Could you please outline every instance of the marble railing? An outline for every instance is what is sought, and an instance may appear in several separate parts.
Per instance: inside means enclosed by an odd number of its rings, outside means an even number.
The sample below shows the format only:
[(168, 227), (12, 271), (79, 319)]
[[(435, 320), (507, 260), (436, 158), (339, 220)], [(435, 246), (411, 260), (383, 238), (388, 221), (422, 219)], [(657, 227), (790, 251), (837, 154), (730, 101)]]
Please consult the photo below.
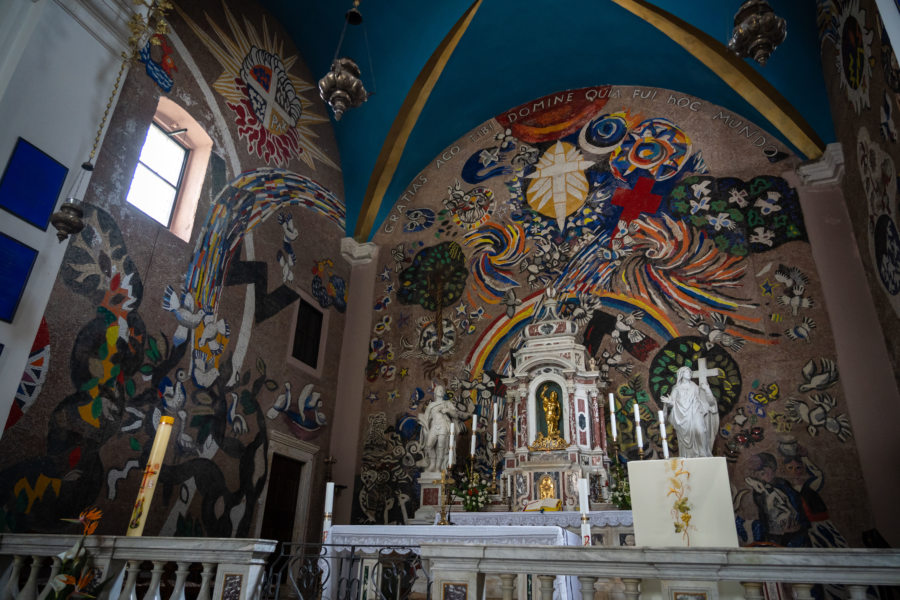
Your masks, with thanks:
[(488, 591), (488, 595), (510, 600), (523, 597), (523, 579), (531, 575), (535, 599), (553, 600), (555, 587), (559, 598), (563, 579), (568, 580), (569, 600), (592, 600), (596, 597), (626, 600), (638, 600), (642, 597), (673, 599), (672, 591), (684, 590), (693, 598), (704, 598), (764, 600), (763, 586), (779, 597), (812, 600), (812, 587), (817, 584), (829, 586), (839, 594), (854, 600), (864, 600), (869, 586), (900, 586), (900, 551), (868, 549), (700, 548), (642, 548), (469, 546), (434, 544), (421, 544), (421, 559), (430, 564), (433, 600), (449, 600), (462, 597), (481, 598), (486, 575), (500, 580), (499, 594)]
[[(268, 540), (215, 538), (93, 536), (84, 539), (84, 546), (97, 572), (97, 581), (107, 580), (99, 599), (179, 600), (188, 596), (202, 600), (225, 598), (240, 600), (259, 597), (266, 558), (275, 548), (276, 542)], [(53, 591), (48, 582), (58, 574), (61, 562), (60, 556), (76, 544), (81, 536), (61, 535), (1, 534), (0, 539), (0, 599), (34, 600), (47, 597)]]

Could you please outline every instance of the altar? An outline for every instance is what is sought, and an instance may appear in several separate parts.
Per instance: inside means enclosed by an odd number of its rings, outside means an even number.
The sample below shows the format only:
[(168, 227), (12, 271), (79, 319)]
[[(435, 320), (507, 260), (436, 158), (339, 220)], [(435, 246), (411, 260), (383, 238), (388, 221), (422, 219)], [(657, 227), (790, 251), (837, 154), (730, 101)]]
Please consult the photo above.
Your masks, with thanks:
[[(459, 526), (498, 527), (545, 526), (561, 527), (580, 537), (581, 513), (576, 511), (542, 512), (453, 512), (448, 516), (451, 524)], [(588, 511), (592, 535), (592, 546), (634, 546), (634, 523), (632, 511), (624, 510)], [(435, 515), (435, 525), (440, 516)]]
[[(381, 575), (377, 569), (386, 551), (393, 556), (418, 552), (420, 545), (430, 543), (448, 543), (472, 545), (549, 546), (580, 546), (580, 536), (558, 526), (442, 526), (420, 525), (393, 526), (365, 525), (336, 525), (331, 527), (330, 538), (331, 545), (325, 558), (321, 559), (323, 570), (328, 573), (322, 595), (324, 600), (332, 600), (347, 595), (340, 582), (357, 580), (365, 582), (359, 591), (359, 598), (367, 597), (366, 590), (380, 581)], [(580, 600), (580, 587), (577, 577), (556, 577), (554, 588), (554, 600)], [(485, 584), (484, 578), (471, 573), (460, 573), (453, 584), (466, 588), (466, 600), (477, 600), (482, 597)], [(527, 577), (520, 577), (519, 600), (527, 598)], [(491, 597), (499, 597), (499, 593), (491, 593)]]

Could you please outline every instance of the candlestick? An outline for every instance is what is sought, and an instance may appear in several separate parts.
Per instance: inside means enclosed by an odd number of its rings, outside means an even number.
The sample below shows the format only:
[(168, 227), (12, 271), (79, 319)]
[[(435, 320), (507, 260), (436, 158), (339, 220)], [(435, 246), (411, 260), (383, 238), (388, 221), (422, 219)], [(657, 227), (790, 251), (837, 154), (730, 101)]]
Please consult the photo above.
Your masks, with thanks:
[(141, 485), (134, 506), (132, 515), (126, 532), (126, 536), (141, 536), (145, 525), (146, 519), (153, 497), (162, 462), (165, 455), (174, 419), (170, 416), (161, 416), (145, 469)]
[(616, 424), (615, 403), (614, 396), (611, 392), (609, 395), (610, 417), (611, 432), (613, 441), (614, 443), (617, 439), (617, 429)]

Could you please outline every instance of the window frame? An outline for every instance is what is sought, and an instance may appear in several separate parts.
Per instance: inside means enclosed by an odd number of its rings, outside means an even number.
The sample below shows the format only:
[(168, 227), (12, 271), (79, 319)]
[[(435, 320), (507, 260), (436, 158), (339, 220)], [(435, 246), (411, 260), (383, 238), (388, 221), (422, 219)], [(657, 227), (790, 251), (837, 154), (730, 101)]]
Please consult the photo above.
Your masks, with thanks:
[[(301, 298), (296, 302), (291, 321), (290, 337), (286, 351), (286, 360), (288, 364), (320, 379), (323, 374), (328, 336), (329, 316), (330, 311), (322, 308), (315, 300), (302, 290), (295, 290)], [(304, 301), (322, 314), (322, 322), (319, 335), (319, 346), (315, 368), (294, 357), (293, 350), (301, 304), (300, 300)]]
[[(131, 191), (131, 186), (126, 197), (126, 202), (139, 210), (157, 222), (171, 230), (172, 223), (182, 192), (182, 186), (192, 152), (191, 148), (175, 136), (181, 134), (172, 134), (172, 131), (177, 131), (177, 129), (167, 129), (165, 124), (154, 118), (148, 127), (148, 132), (145, 138), (145, 142), (141, 149), (142, 155), (144, 145), (151, 129), (155, 127), (162, 133), (179, 146), (184, 152), (176, 184), (173, 184), (147, 164), (142, 161), (139, 153), (137, 164), (135, 167), (135, 174), (139, 165), (144, 166), (147, 170), (167, 184), (174, 188), (175, 194), (169, 209), (168, 218), (166, 224), (158, 221), (135, 204), (130, 203), (127, 199)], [(132, 186), (134, 182), (134, 175), (132, 178)]]
[[(188, 150), (180, 179), (179, 189), (169, 219), (168, 231), (186, 243), (190, 243), (199, 205), (199, 201), (206, 179), (213, 142), (206, 130), (196, 121), (186, 109), (166, 96), (161, 96), (158, 101), (157, 108), (152, 121), (164, 131), (187, 130), (174, 137), (169, 136)], [(140, 210), (126, 201), (125, 205)], [(153, 223), (159, 223), (154, 218)]]

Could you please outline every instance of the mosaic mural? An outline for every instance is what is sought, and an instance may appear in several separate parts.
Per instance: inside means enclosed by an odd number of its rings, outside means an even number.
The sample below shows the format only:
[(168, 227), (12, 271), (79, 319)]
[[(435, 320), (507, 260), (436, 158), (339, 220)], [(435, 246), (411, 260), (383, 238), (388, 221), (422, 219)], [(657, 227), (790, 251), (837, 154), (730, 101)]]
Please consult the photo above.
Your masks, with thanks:
[[(836, 134), (842, 145), (847, 169), (843, 185), (845, 197), (861, 200), (847, 203), (848, 209), (888, 350), (895, 366), (900, 358), (900, 241), (897, 196), (900, 149), (897, 145), (896, 115), (900, 105), (900, 66), (874, 0), (818, 0), (817, 4), (824, 72), (833, 111)], [(900, 372), (895, 368), (895, 377), (900, 384)]]
[[(680, 366), (706, 370), (721, 419), (714, 452), (727, 458), (732, 477), (738, 530), (743, 544), (770, 543), (797, 546), (846, 546), (841, 530), (860, 531), (845, 497), (830, 482), (845, 476), (860, 481), (828, 325), (796, 191), (780, 175), (798, 160), (759, 127), (704, 101), (665, 90), (601, 86), (553, 94), (513, 108), (479, 126), (445, 150), (414, 179), (373, 241), (391, 251), (382, 253), (373, 309), (366, 410), (369, 424), (363, 440), (355, 513), (358, 522), (401, 523), (418, 504), (416, 454), (419, 432), (414, 418), (430, 402), (433, 382), (442, 382), (459, 412), (484, 416), (484, 398), (503, 397), (502, 377), (511, 371), (510, 357), (546, 288), (556, 289), (560, 313), (574, 321), (600, 375), (603, 396), (615, 392), (621, 458), (637, 458), (631, 405), (638, 403), (647, 456), (662, 455), (656, 416)], [(482, 448), (475, 459), (484, 474), (491, 472)], [(831, 520), (830, 511), (837, 504), (842, 520)]]
[[(239, 14), (211, 0), (184, 9), (203, 14), (212, 36), (191, 34), (195, 16), (173, 17), (173, 32), (141, 53), (145, 68), (127, 77), (85, 201), (85, 229), (71, 240), (41, 328), (37, 335), (0, 448), (0, 531), (61, 531), (64, 519), (95, 503), (105, 511), (101, 530), (122, 534), (161, 416), (174, 417), (172, 437), (148, 521), (149, 533), (164, 535), (247, 537), (255, 530), (258, 502), (266, 483), (270, 432), (280, 431), (317, 446), (329, 446), (340, 345), (327, 343), (318, 379), (291, 363), (292, 320), (302, 292), (329, 313), (329, 330), (340, 340), (347, 300), (349, 269), (338, 255), (345, 224), (345, 206), (333, 189), (341, 184), (333, 136), (312, 88), (299, 75), (301, 63), (278, 39), (284, 36), (259, 13)], [(214, 146), (189, 246), (124, 202), (116, 190), (126, 189), (143, 139), (133, 132), (148, 125), (161, 90), (167, 90), (210, 132)], [(199, 78), (198, 63), (210, 64), (209, 53), (227, 70), (215, 82)], [(224, 98), (229, 114), (210, 104), (213, 89)], [(310, 177), (320, 162), (336, 169)], [(235, 153), (236, 140), (246, 141), (246, 152)], [(312, 510), (321, 499), (310, 498)]]

